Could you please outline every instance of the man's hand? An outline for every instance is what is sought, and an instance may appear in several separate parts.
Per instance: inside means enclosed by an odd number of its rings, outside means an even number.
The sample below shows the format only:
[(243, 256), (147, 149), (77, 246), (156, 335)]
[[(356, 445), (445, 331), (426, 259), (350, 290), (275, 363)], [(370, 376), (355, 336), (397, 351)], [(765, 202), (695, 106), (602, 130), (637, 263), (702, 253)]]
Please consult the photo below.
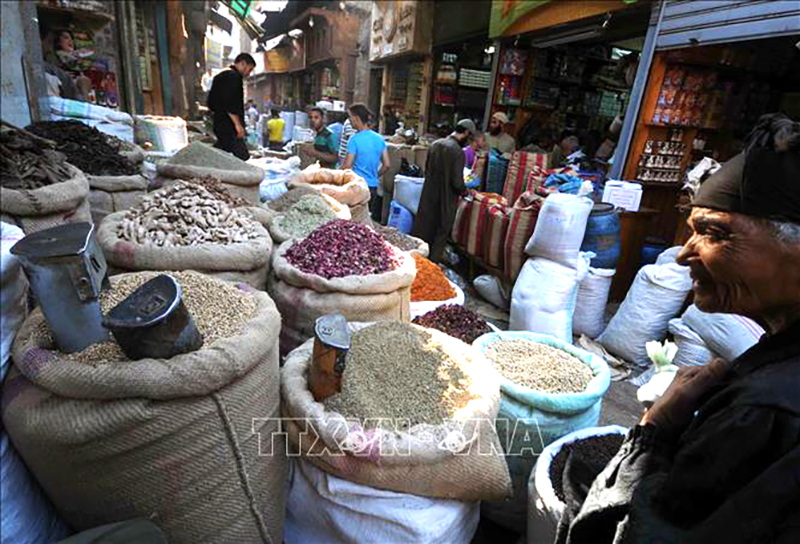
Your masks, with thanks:
[(709, 389), (718, 384), (727, 372), (727, 364), (724, 360), (717, 358), (705, 366), (695, 367), (683, 367), (679, 369), (675, 378), (665, 392), (644, 415), (641, 421), (642, 425), (651, 424), (670, 434), (676, 434), (681, 432), (688, 426), (704, 395)]
[(236, 137), (239, 138), (245, 138), (246, 134), (244, 127), (240, 124), (238, 122), (235, 126), (236, 133)]

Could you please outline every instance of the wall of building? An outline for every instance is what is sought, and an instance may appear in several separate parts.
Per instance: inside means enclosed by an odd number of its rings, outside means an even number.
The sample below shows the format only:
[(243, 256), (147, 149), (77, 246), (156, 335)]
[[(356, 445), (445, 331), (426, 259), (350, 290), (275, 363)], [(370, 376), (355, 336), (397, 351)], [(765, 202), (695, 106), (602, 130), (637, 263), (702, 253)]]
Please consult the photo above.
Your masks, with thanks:
[(361, 18), (357, 43), (357, 55), (355, 63), (355, 82), (353, 96), (353, 103), (362, 103), (366, 104), (369, 100), (370, 88), (370, 74), (371, 64), (369, 60), (369, 50), (371, 35), (371, 11), (365, 10), (362, 12), (357, 12)]
[(0, 118), (15, 125), (22, 127), (30, 124), (32, 119), (25, 82), (26, 80), (22, 62), (25, 54), (26, 41), (24, 36), (23, 23), (19, 2), (14, 1), (2, 1), (0, 5), (0, 32), (3, 44), (0, 50), (0, 98)]

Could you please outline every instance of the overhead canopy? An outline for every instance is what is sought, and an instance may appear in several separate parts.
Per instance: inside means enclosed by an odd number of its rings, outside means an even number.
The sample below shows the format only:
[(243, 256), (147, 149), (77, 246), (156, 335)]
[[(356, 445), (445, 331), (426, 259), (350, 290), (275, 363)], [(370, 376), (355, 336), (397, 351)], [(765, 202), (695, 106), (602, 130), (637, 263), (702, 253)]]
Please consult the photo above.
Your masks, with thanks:
[(494, 38), (517, 35), (533, 31), (551, 27), (622, 9), (634, 4), (638, 0), (588, 0), (564, 2), (555, 2), (551, 0), (519, 0), (515, 2), (511, 2), (500, 0), (493, 0), (490, 21), (489, 37)]

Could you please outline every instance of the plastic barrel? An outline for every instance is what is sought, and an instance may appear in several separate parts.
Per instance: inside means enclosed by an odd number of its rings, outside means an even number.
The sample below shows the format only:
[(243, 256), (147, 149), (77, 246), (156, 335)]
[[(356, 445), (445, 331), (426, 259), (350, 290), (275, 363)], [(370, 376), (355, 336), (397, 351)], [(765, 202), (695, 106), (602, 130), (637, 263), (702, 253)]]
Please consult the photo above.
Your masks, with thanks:
[(668, 249), (668, 244), (662, 240), (655, 238), (647, 237), (642, 249), (641, 258), (641, 265), (644, 266), (650, 264), (654, 264), (661, 253)]
[(618, 213), (612, 204), (598, 203), (594, 205), (588, 220), (584, 238), (581, 247), (581, 251), (590, 251), (596, 254), (591, 263), (591, 267), (614, 269), (620, 256), (620, 221)]

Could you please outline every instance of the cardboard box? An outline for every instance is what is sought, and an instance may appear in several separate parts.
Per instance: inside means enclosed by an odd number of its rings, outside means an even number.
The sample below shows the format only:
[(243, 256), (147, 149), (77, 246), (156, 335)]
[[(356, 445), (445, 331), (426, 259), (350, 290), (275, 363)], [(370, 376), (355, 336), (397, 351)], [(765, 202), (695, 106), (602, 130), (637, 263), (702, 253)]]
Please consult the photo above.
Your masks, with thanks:
[(609, 203), (626, 210), (635, 212), (639, 210), (642, 196), (642, 185), (638, 183), (629, 182), (617, 180), (606, 181), (602, 197), (602, 202)]

